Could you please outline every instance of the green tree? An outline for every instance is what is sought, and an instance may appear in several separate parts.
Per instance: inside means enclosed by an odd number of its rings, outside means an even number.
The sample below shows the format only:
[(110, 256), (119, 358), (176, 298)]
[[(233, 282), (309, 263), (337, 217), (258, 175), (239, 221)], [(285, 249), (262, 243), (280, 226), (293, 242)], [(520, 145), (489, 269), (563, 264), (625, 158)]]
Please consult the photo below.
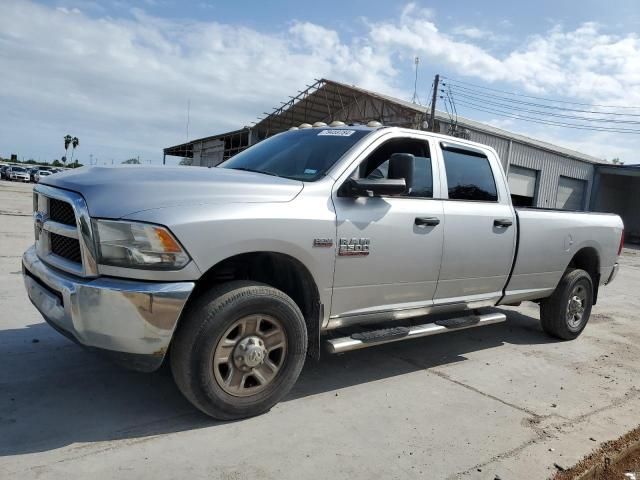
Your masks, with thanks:
[(72, 148), (71, 163), (73, 163), (73, 159), (75, 151), (79, 144), (79, 138), (74, 136), (71, 142)]
[(55, 167), (62, 167), (63, 165), (59, 160), (55, 159), (52, 163), (52, 166)]
[(130, 158), (130, 159), (123, 161), (122, 164), (140, 164), (140, 161), (136, 158)]
[(616, 165), (624, 165), (624, 162), (622, 161), (617, 157), (616, 157), (612, 159), (611, 162)]
[(64, 138), (64, 142), (65, 154), (62, 158), (62, 160), (65, 164), (66, 162), (68, 149), (70, 144), (72, 143), (73, 137), (70, 137), (72, 136), (68, 134), (63, 137)]

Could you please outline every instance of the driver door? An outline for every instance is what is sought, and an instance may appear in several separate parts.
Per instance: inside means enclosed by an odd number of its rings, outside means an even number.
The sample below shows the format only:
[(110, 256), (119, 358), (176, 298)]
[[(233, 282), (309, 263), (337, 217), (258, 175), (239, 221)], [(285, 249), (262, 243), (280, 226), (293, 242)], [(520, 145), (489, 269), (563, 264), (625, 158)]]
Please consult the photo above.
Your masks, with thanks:
[(417, 136), (382, 137), (365, 152), (350, 176), (357, 178), (384, 178), (389, 174), (388, 160), (393, 153), (409, 153), (415, 156), (414, 174), (410, 192), (402, 196), (384, 197), (358, 197), (340, 196), (338, 188), (348, 177), (337, 183), (333, 198), (337, 219), (338, 252), (336, 257), (331, 312), (332, 323), (338, 326), (363, 320), (363, 316), (379, 318), (399, 318), (413, 315), (422, 308), (430, 306), (436, 290), (440, 267), (443, 244), (444, 218), (442, 201), (433, 198), (440, 195), (438, 162), (431, 162), (432, 145), (427, 137)]

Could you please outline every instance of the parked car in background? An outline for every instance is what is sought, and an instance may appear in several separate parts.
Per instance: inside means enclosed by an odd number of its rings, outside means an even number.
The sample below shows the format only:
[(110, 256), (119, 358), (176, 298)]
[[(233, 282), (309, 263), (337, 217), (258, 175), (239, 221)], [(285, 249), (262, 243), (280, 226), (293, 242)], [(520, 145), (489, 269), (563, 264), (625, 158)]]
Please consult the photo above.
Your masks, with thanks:
[(9, 169), (9, 181), (15, 181), (30, 182), (30, 176), (28, 170), (22, 167), (12, 166)]
[(30, 181), (33, 182), (35, 182), (35, 176), (39, 169), (37, 168), (29, 168), (28, 171), (30, 177)]
[(0, 168), (0, 179), (4, 179), (8, 180), (8, 173), (9, 165), (2, 165)]
[(40, 181), (41, 178), (52, 175), (51, 171), (47, 170), (37, 170), (35, 174), (34, 180), (36, 183)]

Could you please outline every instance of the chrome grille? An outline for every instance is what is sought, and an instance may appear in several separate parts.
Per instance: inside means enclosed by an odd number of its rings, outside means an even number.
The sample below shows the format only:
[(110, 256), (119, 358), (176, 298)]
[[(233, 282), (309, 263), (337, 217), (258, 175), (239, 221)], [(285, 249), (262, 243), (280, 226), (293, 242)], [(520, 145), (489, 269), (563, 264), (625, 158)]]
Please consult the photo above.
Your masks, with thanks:
[(84, 200), (79, 194), (43, 185), (37, 185), (34, 189), (34, 227), (36, 243), (36, 250), (39, 258), (50, 265), (75, 275), (87, 277), (97, 276), (97, 269), (90, 218)]
[(81, 263), (82, 259), (79, 241), (77, 239), (66, 237), (65, 236), (50, 232), (51, 253), (76, 263)]
[(53, 221), (61, 223), (67, 225), (75, 226), (76, 224), (75, 214), (72, 206), (68, 203), (54, 198), (49, 198), (49, 218)]

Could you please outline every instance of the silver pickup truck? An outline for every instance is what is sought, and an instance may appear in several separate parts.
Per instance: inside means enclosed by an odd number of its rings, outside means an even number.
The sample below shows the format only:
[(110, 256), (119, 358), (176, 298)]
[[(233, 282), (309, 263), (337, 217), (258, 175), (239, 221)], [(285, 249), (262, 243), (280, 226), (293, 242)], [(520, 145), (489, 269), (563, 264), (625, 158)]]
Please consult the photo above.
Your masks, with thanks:
[(84, 168), (41, 179), (34, 189), (35, 244), (23, 256), (24, 281), (31, 301), (53, 327), (82, 345), (105, 352), (130, 368), (152, 372), (167, 358), (179, 389), (197, 408), (217, 419), (236, 419), (265, 412), (285, 396), (295, 382), (307, 356), (318, 358), (322, 347), (333, 353), (491, 324), (507, 320), (499, 305), (513, 305), (526, 300), (539, 302), (542, 328), (550, 335), (567, 340), (576, 338), (584, 329), (601, 285), (611, 282), (617, 272), (624, 227), (617, 215), (513, 208), (505, 176), (496, 152), (487, 146), (442, 135), (390, 127), (341, 126), (299, 129), (278, 134), (240, 153), (217, 168), (145, 168), (143, 175), (131, 175), (130, 168)]

